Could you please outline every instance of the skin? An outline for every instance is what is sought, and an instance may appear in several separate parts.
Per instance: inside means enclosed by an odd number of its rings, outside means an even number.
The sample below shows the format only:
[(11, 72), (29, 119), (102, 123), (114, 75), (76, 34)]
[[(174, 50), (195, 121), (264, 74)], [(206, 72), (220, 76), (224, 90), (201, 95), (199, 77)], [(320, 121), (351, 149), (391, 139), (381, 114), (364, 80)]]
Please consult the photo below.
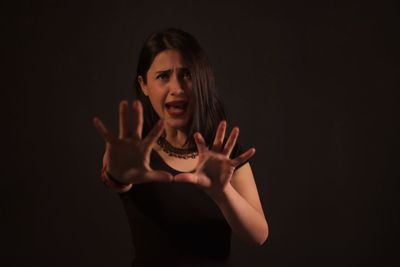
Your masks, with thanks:
[[(94, 118), (94, 125), (106, 143), (106, 149), (103, 159), (109, 173), (121, 182), (132, 185), (148, 182), (179, 182), (192, 183), (200, 186), (209, 197), (217, 204), (233, 231), (241, 239), (249, 244), (262, 245), (268, 237), (268, 226), (259, 197), (251, 167), (248, 162), (235, 171), (236, 167), (251, 158), (256, 150), (252, 148), (233, 159), (229, 158), (239, 134), (239, 127), (234, 127), (230, 134), (224, 147), (222, 146), (227, 126), (225, 120), (220, 123), (211, 149), (208, 149), (203, 138), (200, 133), (196, 133), (194, 137), (199, 154), (195, 159), (181, 159), (169, 156), (156, 144), (156, 140), (164, 132), (168, 141), (175, 146), (183, 146), (186, 139), (185, 128), (192, 114), (190, 110), (181, 116), (170, 116), (166, 110), (165, 103), (174, 100), (186, 100), (190, 102), (192, 95), (192, 86), (190, 75), (186, 70), (180, 53), (175, 50), (166, 50), (157, 55), (147, 73), (147, 79), (145, 83), (143, 77), (138, 78), (143, 92), (148, 98), (161, 119), (146, 137), (142, 139), (143, 117), (143, 107), (139, 101), (133, 101), (134, 127), (132, 136), (128, 138), (128, 101), (121, 101), (120, 105), (119, 134), (118, 138), (112, 135), (98, 118)], [(175, 176), (163, 171), (153, 170), (150, 165), (150, 154), (153, 148), (173, 169), (184, 171), (193, 170), (193, 173), (184, 172)], [(160, 71), (164, 72), (160, 78)]]
[[(170, 144), (176, 147), (188, 147), (184, 145), (187, 138), (185, 128), (192, 115), (191, 109), (192, 89), (192, 82), (189, 71), (184, 64), (180, 53), (175, 50), (167, 50), (158, 54), (154, 59), (147, 73), (146, 83), (143, 77), (139, 76), (138, 80), (144, 95), (148, 96), (153, 107), (160, 118), (164, 120), (166, 138)], [(189, 172), (194, 170), (199, 159), (178, 159), (170, 156), (161, 149), (156, 143), (153, 148), (163, 159), (170, 166), (179, 171), (185, 171)], [(170, 116), (166, 108), (165, 103), (176, 100), (185, 100), (189, 102), (189, 110), (182, 116)]]
[(183, 116), (171, 116), (167, 111), (165, 103), (176, 100), (185, 100), (190, 102), (192, 95), (192, 83), (189, 70), (185, 67), (180, 53), (175, 50), (166, 50), (166, 51), (159, 53), (155, 58), (147, 73), (147, 79), (145, 84), (143, 77), (139, 76), (138, 79), (143, 93), (148, 96), (153, 107), (159, 117), (165, 121), (165, 129), (169, 141), (178, 146), (182, 146), (186, 138), (185, 128), (192, 115), (190, 111), (185, 113)]

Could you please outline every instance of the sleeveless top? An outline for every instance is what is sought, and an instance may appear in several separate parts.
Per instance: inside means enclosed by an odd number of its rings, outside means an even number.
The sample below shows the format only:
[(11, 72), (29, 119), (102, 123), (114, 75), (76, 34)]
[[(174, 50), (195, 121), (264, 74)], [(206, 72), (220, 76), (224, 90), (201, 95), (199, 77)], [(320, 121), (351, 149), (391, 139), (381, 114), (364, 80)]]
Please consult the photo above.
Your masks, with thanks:
[[(215, 264), (211, 266), (230, 266), (229, 262), (231, 229), (216, 203), (197, 185), (188, 183), (171, 183), (151, 182), (133, 186), (129, 192), (119, 194), (122, 201), (129, 221), (135, 253), (135, 258), (131, 266), (161, 266), (169, 264), (175, 266), (205, 266), (205, 264)], [(159, 154), (153, 150), (150, 157), (151, 167), (156, 170), (165, 170), (174, 175), (181, 173), (166, 164)], [(231, 154), (232, 159), (243, 153), (241, 147), (237, 143)], [(246, 162), (235, 168), (237, 169), (246, 163)]]

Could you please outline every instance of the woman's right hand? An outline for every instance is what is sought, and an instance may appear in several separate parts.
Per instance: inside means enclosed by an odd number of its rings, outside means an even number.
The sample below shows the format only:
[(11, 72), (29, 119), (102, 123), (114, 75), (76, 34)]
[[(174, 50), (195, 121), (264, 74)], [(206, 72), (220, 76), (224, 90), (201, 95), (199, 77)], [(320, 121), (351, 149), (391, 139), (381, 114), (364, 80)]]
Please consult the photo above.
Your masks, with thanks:
[(107, 167), (107, 172), (113, 177), (122, 183), (127, 183), (137, 184), (156, 181), (161, 182), (168, 182), (173, 181), (173, 177), (169, 172), (152, 170), (150, 166), (150, 155), (153, 145), (162, 133), (164, 128), (163, 120), (159, 120), (152, 130), (148, 134), (144, 139), (142, 139), (143, 119), (143, 108), (141, 102), (137, 100), (133, 102), (134, 117), (133, 128), (133, 133), (130, 137), (128, 127), (128, 101), (122, 100), (119, 106), (119, 136), (118, 138), (109, 132), (100, 119), (95, 117), (93, 121), (97, 130), (106, 142), (106, 150), (103, 158), (103, 162)]

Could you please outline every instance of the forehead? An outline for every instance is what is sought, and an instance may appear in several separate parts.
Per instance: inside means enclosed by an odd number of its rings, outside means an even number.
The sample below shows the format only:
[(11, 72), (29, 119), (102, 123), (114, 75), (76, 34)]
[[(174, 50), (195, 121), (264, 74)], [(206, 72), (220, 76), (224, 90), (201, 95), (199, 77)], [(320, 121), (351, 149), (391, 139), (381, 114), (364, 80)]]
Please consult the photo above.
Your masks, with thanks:
[(183, 58), (181, 54), (178, 50), (174, 50), (170, 49), (161, 52), (155, 57), (150, 67), (149, 71), (154, 71), (167, 70), (177, 68), (181, 68), (185, 66)]

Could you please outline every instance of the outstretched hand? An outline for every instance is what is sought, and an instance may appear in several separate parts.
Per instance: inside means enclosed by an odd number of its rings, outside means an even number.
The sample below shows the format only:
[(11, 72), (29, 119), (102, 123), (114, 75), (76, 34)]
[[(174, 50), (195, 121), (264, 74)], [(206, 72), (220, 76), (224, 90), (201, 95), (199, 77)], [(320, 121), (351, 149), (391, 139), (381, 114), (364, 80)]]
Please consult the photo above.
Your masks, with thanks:
[(119, 136), (117, 137), (110, 133), (104, 125), (101, 120), (95, 117), (93, 122), (97, 130), (106, 142), (106, 150), (103, 158), (103, 162), (107, 167), (107, 171), (116, 179), (123, 183), (127, 183), (138, 184), (148, 182), (169, 182), (173, 181), (173, 177), (170, 173), (163, 171), (159, 171), (153, 170), (150, 166), (150, 155), (152, 148), (164, 129), (164, 124), (162, 120), (158, 121), (157, 123), (144, 139), (142, 139), (143, 119), (143, 108), (141, 102), (137, 100), (133, 102), (134, 117), (133, 128), (133, 133), (130, 137), (128, 126), (128, 101), (121, 101), (119, 107)]
[(212, 148), (208, 149), (204, 139), (200, 133), (196, 133), (194, 137), (199, 154), (199, 161), (195, 169), (194, 173), (180, 173), (173, 178), (177, 182), (187, 182), (195, 184), (203, 188), (206, 193), (211, 196), (215, 196), (221, 194), (230, 181), (236, 167), (250, 159), (255, 154), (255, 148), (250, 148), (245, 152), (233, 159), (230, 158), (231, 153), (236, 143), (239, 133), (239, 127), (234, 127), (224, 147), (223, 142), (226, 130), (226, 121), (221, 121), (218, 127)]

